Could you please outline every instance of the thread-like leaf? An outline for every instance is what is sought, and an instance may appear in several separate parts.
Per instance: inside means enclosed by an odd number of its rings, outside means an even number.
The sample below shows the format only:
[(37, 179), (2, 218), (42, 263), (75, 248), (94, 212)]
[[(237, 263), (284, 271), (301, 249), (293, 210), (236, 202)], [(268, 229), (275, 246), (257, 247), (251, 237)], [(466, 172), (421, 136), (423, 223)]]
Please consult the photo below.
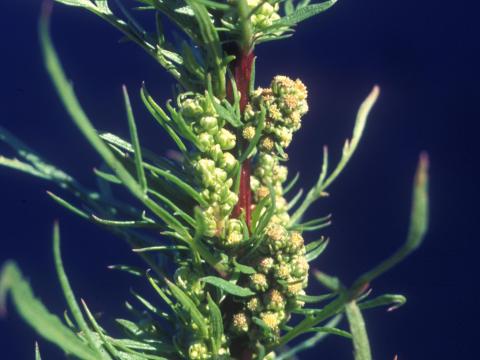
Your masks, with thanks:
[(80, 330), (82, 331), (91, 347), (95, 349), (99, 358), (107, 360), (111, 358), (107, 354), (103, 352), (101, 346), (98, 346), (97, 342), (95, 341), (91, 330), (88, 326), (84, 318), (81, 310), (78, 304), (63, 266), (63, 262), (61, 257), (60, 242), (60, 232), (58, 223), (55, 222), (53, 230), (53, 250), (55, 266), (58, 278), (63, 291), (64, 296), (72, 315)]
[(122, 88), (123, 92), (125, 105), (127, 116), (132, 145), (134, 152), (135, 165), (139, 184), (143, 191), (146, 192), (147, 186), (147, 182), (143, 166), (142, 153), (138, 136), (137, 129), (130, 100), (126, 86), (124, 85)]
[(34, 295), (31, 288), (28, 283), (23, 277), (15, 263), (11, 262), (7, 262), (0, 273), (0, 312), (5, 312), (6, 298), (8, 292), (14, 304), (21, 317), (40, 335), (65, 351), (66, 353), (74, 355), (84, 360), (98, 360), (98, 354), (75, 335), (69, 328), (64, 325), (56, 315), (51, 314), (39, 300)]
[(328, 245), (329, 241), (328, 237), (327, 239), (322, 239), (308, 245), (313, 245), (314, 243), (314, 246), (310, 246), (306, 253), (305, 257), (308, 262), (310, 262), (314, 260), (322, 254)]
[(211, 340), (213, 347), (214, 355), (217, 355), (219, 350), (222, 345), (222, 337), (224, 333), (222, 314), (218, 305), (214, 302), (209, 294), (207, 294), (209, 313), (210, 311), (210, 318)]

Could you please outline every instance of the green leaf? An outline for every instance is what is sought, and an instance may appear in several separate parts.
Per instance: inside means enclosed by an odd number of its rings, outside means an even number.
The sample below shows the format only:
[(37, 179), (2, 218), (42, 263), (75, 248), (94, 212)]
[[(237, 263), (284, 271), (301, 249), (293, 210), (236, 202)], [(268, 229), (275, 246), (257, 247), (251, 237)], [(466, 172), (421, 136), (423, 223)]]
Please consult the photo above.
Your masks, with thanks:
[[(118, 353), (117, 351), (113, 346), (107, 339), (103, 331), (95, 319), (88, 307), (86, 303), (83, 299), (81, 299), (82, 305), (87, 316), (90, 322), (95, 330), (101, 341), (105, 347), (110, 353), (113, 357), (118, 357)], [(110, 359), (110, 357), (106, 352), (102, 352), (103, 357), (109, 359)]]
[[(331, 333), (325, 332), (319, 332), (312, 337), (307, 339), (303, 341), (299, 344), (284, 352), (283, 352), (276, 357), (275, 360), (285, 360), (290, 359), (298, 353), (306, 350), (310, 348), (314, 347), (320, 342), (326, 338)], [(339, 324), (343, 316), (340, 314), (331, 319), (326, 325), (326, 327), (334, 328)]]
[(414, 251), (420, 246), (424, 238), (428, 228), (428, 214), (429, 210), (428, 189), (428, 171), (429, 161), (426, 153), (421, 153), (414, 180), (414, 184), (412, 204), (409, 229), (406, 242), (391, 256), (369, 271), (360, 276), (353, 286), (351, 291), (353, 295), (366, 285), (399, 263)]
[(358, 306), (355, 301), (351, 301), (346, 305), (345, 310), (350, 327), (350, 330), (352, 337), (354, 349), (354, 356), (355, 360), (372, 360), (370, 345), (363, 316)]
[(63, 262), (61, 257), (60, 244), (60, 232), (58, 223), (56, 222), (53, 229), (53, 251), (56, 271), (62, 288), (65, 299), (72, 315), (80, 330), (82, 331), (91, 347), (95, 349), (100, 359), (111, 359), (108, 355), (102, 351), (102, 347), (97, 345), (97, 343), (94, 339), (93, 335), (85, 320), (78, 304), (63, 266)]
[(336, 296), (336, 294), (332, 293), (329, 294), (321, 295), (312, 296), (314, 295), (297, 295), (296, 298), (298, 300), (307, 303), (317, 303), (322, 302)]
[(288, 15), (274, 22), (268, 30), (271, 28), (286, 27), (295, 25), (307, 19), (327, 10), (335, 4), (338, 0), (330, 0), (317, 4), (308, 5), (304, 7), (298, 8), (294, 11)]
[(328, 245), (329, 241), (328, 237), (327, 239), (322, 239), (307, 245), (310, 245), (306, 253), (305, 257), (308, 262), (310, 262), (314, 260), (322, 254)]
[(185, 145), (173, 128), (169, 125), (167, 123), (171, 121), (163, 109), (155, 102), (146, 89), (145, 84), (142, 84), (141, 93), (141, 97), (144, 104), (147, 109), (158, 123), (163, 127), (168, 134), (175, 142), (182, 153), (186, 153), (187, 149)]
[(63, 199), (49, 191), (47, 191), (47, 194), (56, 202), (67, 209), (72, 212), (76, 215), (81, 217), (85, 219), (89, 219), (90, 218), (88, 214)]
[(241, 264), (234, 260), (234, 271), (240, 273), (250, 275), (257, 273), (257, 271), (253, 267), (246, 265)]
[(338, 292), (342, 289), (342, 285), (339, 279), (336, 277), (331, 276), (317, 270), (318, 271), (314, 271), (314, 275), (317, 281), (319, 282), (325, 287), (330, 290), (334, 292)]
[(143, 166), (143, 162), (141, 149), (134, 117), (131, 105), (126, 86), (124, 84), (122, 88), (123, 89), (124, 99), (128, 122), (132, 146), (133, 144), (135, 165), (136, 169), (138, 182), (144, 193), (146, 192), (147, 186), (147, 182)]
[(407, 300), (405, 296), (396, 294), (385, 294), (380, 296), (373, 299), (358, 303), (358, 305), (362, 310), (384, 306), (389, 306), (388, 311), (392, 311), (397, 309), (405, 304)]
[(0, 312), (5, 312), (6, 298), (7, 294), (9, 293), (14, 304), (21, 317), (41, 336), (63, 349), (66, 353), (74, 355), (84, 360), (98, 360), (98, 354), (78, 338), (69, 328), (64, 325), (56, 315), (51, 314), (39, 300), (35, 298), (31, 289), (28, 283), (23, 277), (15, 263), (11, 262), (7, 262), (0, 273)]
[(352, 336), (349, 332), (333, 327), (324, 326), (322, 327), (314, 327), (308, 330), (307, 332), (311, 332), (326, 333), (343, 337), (350, 339), (352, 338)]
[(11, 159), (0, 155), (0, 165), (3, 166), (11, 168), (15, 170), (21, 171), (34, 176), (37, 177), (44, 179), (51, 179), (43, 173), (39, 171), (33, 166), (27, 163), (21, 161), (17, 159)]
[(316, 184), (307, 194), (301, 205), (298, 208), (291, 217), (290, 225), (294, 225), (302, 218), (303, 214), (307, 211), (311, 204), (323, 196), (326, 196), (325, 191), (342, 172), (355, 152), (360, 141), (370, 112), (378, 98), (381, 89), (377, 86), (374, 87), (370, 93), (361, 105), (357, 114), (353, 132), (352, 138), (347, 140), (344, 145), (341, 159), (332, 173), (327, 178), (328, 162), (328, 151), (327, 147), (324, 147), (323, 152), (323, 163), (321, 173)]
[(166, 245), (163, 245), (159, 246), (155, 246), (143, 248), (141, 248), (131, 249), (135, 252), (141, 252), (160, 251), (174, 251), (183, 250), (187, 251), (191, 249), (190, 248), (185, 246), (179, 245), (169, 245), (171, 246)]
[(176, 285), (167, 279), (164, 279), (172, 294), (177, 300), (181, 305), (185, 311), (189, 314), (192, 320), (198, 327), (203, 337), (206, 338), (208, 337), (208, 329), (207, 324), (202, 314), (193, 301), (187, 294)]
[(45, 64), (50, 75), (56, 90), (66, 109), (77, 126), (97, 152), (101, 155), (103, 159), (135, 196), (139, 198), (143, 197), (142, 189), (131, 175), (117, 159), (104, 142), (99, 137), (96, 131), (78, 101), (71, 85), (66, 78), (61, 65), (52, 44), (48, 30), (48, 16), (42, 16), (40, 24), (40, 35), (44, 60)]
[(222, 290), (227, 293), (239, 297), (247, 297), (255, 295), (255, 293), (249, 289), (241, 287), (228, 281), (218, 277), (212, 276), (202, 277), (201, 280)]
[(224, 335), (224, 331), (222, 315), (220, 309), (216, 303), (211, 298), (210, 294), (207, 294), (209, 312), (210, 312), (211, 339), (213, 347), (214, 355), (218, 355), (218, 353), (222, 345), (222, 336)]
[(38, 342), (35, 342), (35, 360), (41, 360), (41, 356), (39, 348)]

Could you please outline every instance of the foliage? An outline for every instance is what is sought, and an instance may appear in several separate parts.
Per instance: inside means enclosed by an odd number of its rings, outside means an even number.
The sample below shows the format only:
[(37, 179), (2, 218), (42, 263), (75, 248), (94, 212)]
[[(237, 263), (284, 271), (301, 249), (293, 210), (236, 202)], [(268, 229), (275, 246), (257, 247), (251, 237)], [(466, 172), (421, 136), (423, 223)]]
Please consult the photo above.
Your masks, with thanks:
[[(316, 271), (313, 276), (328, 290), (324, 295), (306, 295), (310, 263), (324, 252), (329, 239), (305, 242), (302, 234), (320, 230), (330, 224), (330, 216), (303, 221), (310, 206), (325, 195), (326, 190), (342, 172), (358, 146), (370, 111), (379, 96), (379, 88), (375, 87), (360, 107), (351, 139), (346, 140), (339, 163), (330, 171), (326, 146), (321, 172), (316, 184), (304, 197), (302, 189), (288, 201), (285, 196), (295, 185), (298, 175), (287, 183), (286, 151), (308, 108), (308, 92), (303, 82), (277, 75), (267, 88), (255, 88), (254, 47), (261, 43), (291, 36), (297, 24), (330, 8), (336, 1), (332, 0), (314, 4), (307, 0), (235, 0), (141, 0), (136, 10), (150, 12), (155, 16), (157, 27), (153, 33), (145, 31), (119, 1), (115, 6), (124, 16), (118, 18), (106, 0), (56, 0), (64, 4), (88, 10), (120, 30), (127, 39), (138, 44), (178, 81), (173, 98), (162, 108), (143, 84), (139, 94), (147, 110), (178, 147), (178, 155), (173, 158), (162, 157), (143, 147), (139, 137), (128, 91), (122, 87), (130, 139), (126, 140), (110, 133), (98, 133), (80, 104), (52, 45), (48, 29), (50, 6), (45, 4), (40, 24), (40, 36), (45, 64), (58, 95), (76, 126), (106, 164), (95, 171), (99, 184), (99, 190), (87, 189), (66, 173), (45, 161), (8, 131), (0, 127), (0, 139), (17, 153), (15, 158), (0, 157), (0, 164), (52, 182), (70, 194), (70, 201), (49, 192), (53, 200), (74, 214), (121, 236), (146, 263), (145, 270), (123, 265), (114, 268), (145, 279), (164, 303), (163, 307), (156, 306), (157, 301), (132, 292), (137, 305), (126, 303), (132, 317), (115, 321), (125, 334), (123, 338), (114, 338), (98, 322), (85, 302), (77, 300), (64, 269), (60, 251), (60, 227), (55, 223), (53, 234), (53, 252), (57, 273), (68, 307), (63, 321), (49, 312), (37, 298), (15, 263), (6, 262), (0, 280), (0, 309), (5, 311), (7, 294), (23, 318), (40, 336), (62, 348), (66, 354), (79, 359), (153, 359), (290, 359), (330, 335), (351, 339), (356, 360), (371, 360), (371, 352), (362, 310), (381, 306), (399, 307), (406, 302), (404, 296), (387, 294), (369, 300), (368, 284), (401, 261), (419, 246), (427, 230), (428, 208), (427, 156), (421, 155), (414, 183), (412, 213), (407, 241), (395, 254), (362, 275), (349, 288), (335, 277)], [(185, 41), (171, 43), (161, 25), (166, 18), (184, 32)], [(111, 188), (123, 187), (135, 197), (135, 205), (113, 198)], [(176, 270), (157, 261), (158, 253), (168, 253)], [(314, 334), (287, 349), (291, 341), (310, 333)], [(350, 330), (338, 329), (344, 313)], [(40, 351), (36, 344), (35, 357), (40, 360)]]

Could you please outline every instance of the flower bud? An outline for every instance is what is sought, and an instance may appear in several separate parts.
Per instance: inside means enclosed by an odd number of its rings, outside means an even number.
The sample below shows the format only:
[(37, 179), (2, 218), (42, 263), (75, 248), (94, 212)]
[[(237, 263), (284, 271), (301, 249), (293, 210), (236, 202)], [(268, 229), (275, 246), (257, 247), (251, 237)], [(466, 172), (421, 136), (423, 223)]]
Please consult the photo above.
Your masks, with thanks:
[(262, 310), (262, 302), (256, 297), (252, 297), (246, 304), (246, 308), (253, 313), (257, 313)]
[(274, 262), (273, 258), (269, 257), (265, 257), (260, 259), (257, 266), (257, 270), (261, 272), (261, 273), (268, 274), (272, 268), (274, 264)]
[(285, 304), (286, 302), (284, 296), (276, 289), (272, 289), (265, 295), (265, 299), (266, 309), (275, 311), (282, 310), (285, 308)]
[(188, 355), (190, 360), (204, 360), (209, 359), (209, 355), (207, 346), (202, 342), (198, 342), (191, 344), (188, 350)]
[(228, 152), (224, 152), (226, 153), (222, 153), (222, 156), (219, 161), (219, 166), (221, 166), (226, 172), (230, 172), (234, 169), (237, 164), (237, 161), (235, 157), (230, 153)]
[(227, 130), (222, 128), (223, 129), (220, 129), (216, 136), (216, 140), (217, 142), (223, 150), (230, 150), (234, 148), (236, 143), (236, 138), (234, 134)]
[(246, 314), (242, 312), (233, 315), (232, 320), (231, 326), (233, 331), (238, 334), (248, 332), (249, 328), (249, 320)]
[(265, 275), (260, 273), (257, 273), (250, 276), (250, 286), (253, 290), (262, 292), (268, 289), (268, 283), (267, 279)]
[(203, 116), (200, 120), (200, 124), (202, 128), (210, 133), (218, 131), (218, 121), (216, 117), (210, 116)]
[(277, 331), (281, 321), (279, 314), (275, 312), (269, 311), (260, 314), (260, 319), (264, 322), (267, 327), (274, 331)]
[(256, 130), (254, 126), (249, 125), (244, 128), (242, 132), (242, 137), (247, 140), (249, 141), (253, 139), (255, 135)]

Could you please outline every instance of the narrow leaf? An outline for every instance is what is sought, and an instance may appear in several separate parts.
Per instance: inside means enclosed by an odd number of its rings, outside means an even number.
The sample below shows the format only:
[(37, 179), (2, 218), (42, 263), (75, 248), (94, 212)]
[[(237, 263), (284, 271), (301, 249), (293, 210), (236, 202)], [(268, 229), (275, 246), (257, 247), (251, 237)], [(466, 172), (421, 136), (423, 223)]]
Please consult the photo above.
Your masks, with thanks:
[(36, 332), (47, 340), (53, 343), (65, 351), (66, 353), (74, 355), (84, 360), (98, 360), (98, 354), (77, 337), (69, 328), (64, 325), (56, 315), (51, 314), (39, 300), (35, 298), (31, 289), (28, 283), (23, 277), (17, 266), (12, 262), (7, 262), (0, 273), (0, 312), (5, 312), (6, 297), (9, 292), (13, 302), (17, 310), (21, 316)]
[(142, 154), (136, 126), (132, 108), (130, 100), (127, 89), (124, 84), (122, 88), (123, 90), (124, 100), (126, 109), (129, 128), (131, 138), (131, 142), (133, 146), (134, 152), (135, 165), (137, 174), (138, 181), (144, 193), (146, 192), (147, 186), (147, 182), (143, 165)]
[(247, 297), (255, 295), (250, 289), (241, 287), (228, 281), (218, 277), (212, 276), (202, 277), (201, 280), (220, 289), (229, 294), (240, 297)]

